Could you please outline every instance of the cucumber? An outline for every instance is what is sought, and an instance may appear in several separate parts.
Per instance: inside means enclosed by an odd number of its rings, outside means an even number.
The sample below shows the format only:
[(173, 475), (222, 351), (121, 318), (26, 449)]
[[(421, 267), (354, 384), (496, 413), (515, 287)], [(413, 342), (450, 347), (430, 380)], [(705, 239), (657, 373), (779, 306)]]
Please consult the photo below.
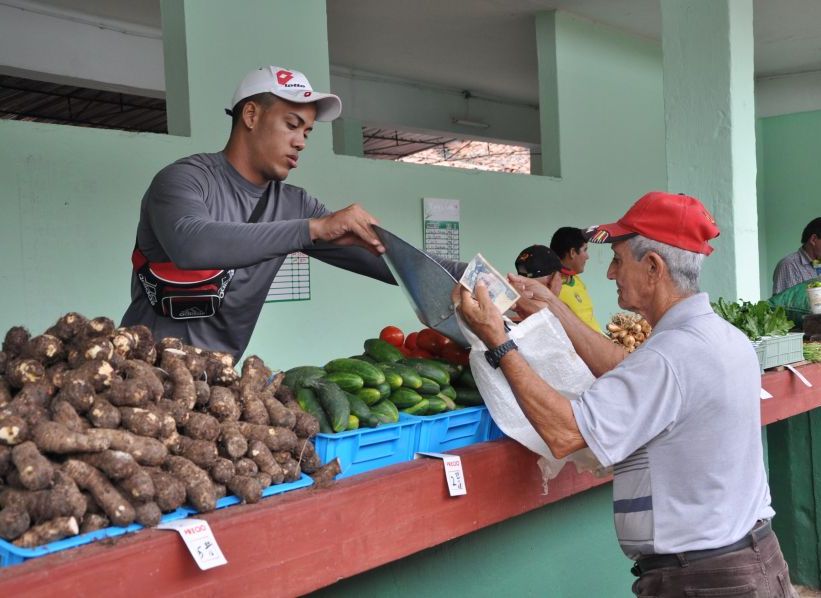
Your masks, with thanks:
[(393, 391), (389, 398), (400, 410), (414, 405), (422, 400), (423, 398), (419, 393), (412, 389), (403, 387)]
[(386, 341), (381, 339), (367, 339), (364, 343), (365, 353), (379, 362), (385, 362), (392, 363), (401, 360), (403, 356), (399, 349)]
[(369, 387), (363, 387), (355, 392), (356, 396), (368, 406), (371, 406), (383, 399), (383, 397), (380, 389)]
[(325, 379), (334, 383), (347, 392), (356, 392), (364, 386), (364, 381), (359, 375), (348, 372), (338, 371), (329, 373), (328, 373), (321, 378)]
[(352, 414), (348, 416), (348, 422), (346, 430), (354, 430), (358, 429), (360, 424), (360, 420), (354, 415)]
[(340, 432), (347, 429), (350, 412), (350, 407), (345, 392), (336, 384), (320, 378), (312, 381), (307, 385), (315, 391), (320, 403), (328, 416), (332, 428), (334, 432)]
[(402, 380), (401, 386), (413, 389), (417, 389), (422, 385), (422, 381), (421, 377), (414, 368), (400, 363), (395, 363), (390, 366), (401, 376)]
[(456, 392), (453, 386), (447, 385), (440, 388), (439, 394), (446, 396), (452, 399), (456, 399)]
[(353, 355), (349, 358), (367, 362), (373, 364), (377, 364), (378, 362), (376, 360), (369, 356), (365, 354), (360, 354), (362, 355)]
[(451, 411), (456, 410), (458, 406), (456, 404), (454, 400), (449, 396), (441, 392), (436, 396), (445, 402), (447, 406), (446, 411)]
[(453, 380), (457, 379), (462, 372), (464, 368), (463, 366), (456, 364), (440, 359), (433, 359), (432, 362), (448, 372), (449, 375), (452, 381)]
[(424, 398), (416, 404), (401, 410), (404, 413), (411, 415), (426, 415), (429, 405), (429, 400)]
[(433, 396), (424, 397), (428, 400), (428, 406), (426, 414), (429, 415), (440, 413), (448, 410), (448, 403), (442, 398), (435, 395)]
[(385, 399), (389, 397), (393, 389), (391, 387), (387, 382), (380, 384), (373, 388), (379, 390), (381, 399)]
[(427, 395), (437, 395), (440, 391), (440, 385), (435, 381), (430, 379), (423, 376), (422, 379), (422, 384), (417, 390), (420, 394)]
[(471, 368), (465, 368), (458, 380), (459, 385), (465, 387), (475, 389), (477, 388), (475, 380), (470, 369)]
[(399, 412), (396, 406), (389, 400), (384, 400), (370, 407), (371, 413), (377, 417), (381, 423), (396, 423), (399, 419)]
[(450, 384), (450, 375), (440, 364), (434, 361), (425, 359), (407, 359), (404, 363), (416, 370), (422, 377), (431, 379), (441, 386)]
[(321, 433), (333, 433), (330, 423), (315, 394), (310, 388), (298, 388), (296, 395), (296, 400), (302, 410), (318, 419)]
[(456, 403), (463, 406), (470, 406), (483, 405), (484, 401), (478, 390), (467, 388), (456, 388), (457, 396), (455, 400)]
[(282, 384), (292, 389), (297, 389), (298, 387), (305, 386), (308, 381), (321, 377), (326, 373), (323, 368), (316, 366), (299, 366), (287, 370), (283, 379)]
[(391, 364), (383, 363), (378, 363), (377, 366), (385, 372), (386, 381), (390, 386), (391, 389), (395, 389), (401, 387), (403, 383), (403, 378)]
[(364, 401), (356, 395), (350, 393), (346, 393), (350, 408), (351, 414), (357, 417), (361, 425), (364, 425), (368, 427), (374, 427), (379, 424), (379, 420), (372, 413)]
[(326, 372), (343, 372), (354, 373), (361, 377), (365, 385), (370, 386), (375, 386), (385, 382), (385, 376), (383, 371), (374, 365), (358, 359), (343, 358), (339, 358), (328, 362), (325, 366)]

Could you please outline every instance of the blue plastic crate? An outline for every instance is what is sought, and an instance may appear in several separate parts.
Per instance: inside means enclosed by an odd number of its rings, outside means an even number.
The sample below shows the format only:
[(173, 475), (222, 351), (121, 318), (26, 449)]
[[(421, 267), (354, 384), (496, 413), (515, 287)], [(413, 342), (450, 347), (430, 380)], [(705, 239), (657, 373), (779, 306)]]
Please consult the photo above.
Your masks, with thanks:
[(327, 463), (335, 458), (339, 458), (342, 472), (336, 478), (343, 478), (398, 463), (413, 460), (415, 450), (416, 430), (419, 424), (418, 418), (401, 413), (399, 422), (392, 424), (382, 424), (373, 428), (364, 428), (332, 434), (319, 434), (314, 438), (315, 448), (323, 464)]
[(488, 436), (488, 440), (498, 440), (496, 439), (507, 438), (503, 431), (499, 428), (493, 419), (491, 418), (490, 424), (490, 428)]
[[(303, 472), (300, 479), (293, 482), (275, 484), (263, 489), (262, 494), (263, 498), (302, 488), (307, 487), (313, 484), (313, 479)], [(219, 509), (235, 505), (240, 504), (241, 499), (234, 495), (227, 495), (217, 501), (216, 508)], [(186, 507), (191, 515), (199, 513), (191, 507)]]
[[(6, 567), (24, 562), (24, 561), (84, 545), (100, 540), (116, 537), (143, 529), (142, 525), (135, 523), (125, 527), (113, 526), (88, 533), (63, 539), (33, 548), (21, 548), (0, 538), (0, 567)], [(183, 507), (163, 515), (161, 521), (166, 522), (185, 518), (189, 516), (190, 511)]]
[(492, 420), (486, 407), (481, 406), (463, 408), (434, 415), (422, 416), (411, 416), (420, 421), (417, 433), (416, 452), (436, 452), (443, 453), (472, 444), (489, 440), (489, 436)]

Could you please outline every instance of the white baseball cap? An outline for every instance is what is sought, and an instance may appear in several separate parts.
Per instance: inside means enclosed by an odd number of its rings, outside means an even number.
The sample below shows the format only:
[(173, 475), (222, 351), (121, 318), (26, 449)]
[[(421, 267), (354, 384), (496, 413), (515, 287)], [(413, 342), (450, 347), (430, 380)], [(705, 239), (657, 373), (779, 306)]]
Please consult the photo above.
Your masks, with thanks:
[[(332, 121), (341, 115), (342, 105), (340, 98), (334, 94), (314, 92), (309, 82), (303, 73), (295, 70), (276, 66), (269, 66), (256, 69), (246, 75), (237, 88), (233, 96), (231, 104), (232, 110), (241, 100), (257, 94), (267, 92), (291, 102), (298, 103), (315, 103), (317, 107), (316, 121)], [(231, 110), (226, 110), (227, 114), (232, 115)]]

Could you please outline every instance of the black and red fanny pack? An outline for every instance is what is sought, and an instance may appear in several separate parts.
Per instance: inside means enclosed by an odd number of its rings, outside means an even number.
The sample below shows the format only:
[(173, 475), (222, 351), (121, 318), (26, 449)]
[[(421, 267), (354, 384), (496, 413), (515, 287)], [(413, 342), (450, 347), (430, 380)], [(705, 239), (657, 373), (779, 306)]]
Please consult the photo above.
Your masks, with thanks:
[[(140, 249), (136, 241), (131, 260), (134, 272), (152, 308), (158, 315), (175, 319), (211, 318), (219, 311), (235, 273), (235, 269), (182, 270), (172, 262), (150, 262)], [(271, 190), (269, 186), (258, 201), (247, 222), (256, 223), (267, 205)], [(279, 191), (278, 181), (274, 193)]]
[(150, 262), (137, 246), (132, 255), (132, 263), (135, 273), (152, 308), (158, 315), (175, 319), (205, 318), (214, 316), (220, 310), (225, 295), (236, 270), (185, 270), (178, 268), (171, 262)]

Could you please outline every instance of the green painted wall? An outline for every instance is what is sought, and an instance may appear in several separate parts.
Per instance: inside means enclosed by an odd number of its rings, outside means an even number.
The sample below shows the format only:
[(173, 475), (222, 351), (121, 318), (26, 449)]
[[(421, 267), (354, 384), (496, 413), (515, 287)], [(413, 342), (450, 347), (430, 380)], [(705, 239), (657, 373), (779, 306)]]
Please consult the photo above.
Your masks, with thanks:
[[(19, 323), (40, 332), (68, 309), (119, 319), (127, 304), (131, 252), (141, 196), (154, 174), (173, 159), (199, 151), (217, 151), (224, 146), (229, 124), (222, 112), (238, 80), (254, 65), (269, 63), (292, 65), (306, 72), (317, 89), (328, 88), (329, 69), (324, 1), (246, 0), (237, 7), (217, 0), (173, 1), (164, 3), (166, 47), (175, 52), (166, 61), (172, 131), (191, 131), (191, 137), (129, 133), (10, 121), (0, 121), (0, 203), (4, 216), (0, 222), (0, 246), (4, 274), (16, 289), (0, 297), (0, 330)], [(563, 179), (390, 163), (333, 154), (331, 127), (320, 123), (289, 182), (303, 186), (334, 209), (358, 200), (392, 230), (416, 244), (421, 244), (421, 197), (457, 198), (462, 201), (462, 257), (467, 259), (480, 250), (503, 270), (509, 270), (520, 248), (535, 242), (546, 242), (557, 226), (586, 225), (617, 217), (640, 193), (665, 185), (662, 102), (659, 48), (654, 44), (560, 13), (556, 18), (557, 58)], [(412, 328), (419, 325), (399, 289), (339, 271), (314, 261), (312, 265), (312, 301), (266, 305), (249, 349), (279, 368), (356, 352), (362, 340), (389, 323)], [(603, 278), (611, 251), (595, 247), (585, 277), (602, 321), (616, 309), (614, 285)], [(190, 103), (188, 111), (179, 107), (185, 89)]]
[(759, 129), (760, 160), (759, 192), (762, 196), (761, 207), (764, 213), (759, 215), (759, 222), (766, 226), (765, 231), (766, 246), (761, 246), (762, 266), (762, 296), (770, 296), (772, 288), (772, 273), (778, 261), (787, 254), (795, 251), (800, 245), (801, 232), (809, 221), (821, 215), (821, 171), (818, 167), (818, 157), (821, 153), (821, 110), (766, 118), (760, 120)]
[(635, 578), (628, 572), (632, 563), (619, 551), (612, 523), (611, 486), (600, 487), (442, 545), (333, 585), (313, 595), (331, 597), (378, 596), (385, 598), (408, 596), (442, 597), (469, 596), (476, 598), (506, 596), (556, 598), (631, 597), (630, 585)]
[[(179, 157), (201, 151), (217, 151), (223, 147), (230, 124), (222, 112), (238, 80), (253, 66), (270, 63), (294, 66), (307, 73), (316, 89), (328, 88), (329, 65), (323, 0), (245, 0), (240, 5), (214, 0), (164, 1), (166, 47), (175, 53), (165, 59), (172, 131), (190, 136), (139, 134), (0, 120), (0, 261), (7, 288), (0, 298), (0, 331), (20, 323), (39, 333), (69, 309), (119, 319), (127, 304), (132, 248), (141, 196), (157, 170)], [(559, 225), (583, 226), (616, 218), (644, 191), (665, 187), (663, 116), (659, 46), (559, 13), (555, 21), (556, 59), (562, 179), (399, 164), (333, 154), (331, 127), (319, 124), (290, 182), (301, 185), (335, 209), (358, 200), (393, 231), (420, 246), (422, 196), (461, 199), (463, 259), (479, 251), (505, 271), (523, 246), (546, 241)], [(563, 596), (628, 595), (629, 573), (614, 539), (608, 486), (464, 538), (339, 586), (352, 593), (359, 587), (383, 588), (396, 594), (430, 592), (420, 578), (455, 575), (463, 592), (482, 594), (518, 586), (522, 593)], [(312, 301), (266, 305), (249, 349), (277, 368), (318, 361), (360, 350), (362, 340), (389, 323), (411, 328), (419, 326), (402, 293), (397, 289), (312, 262)], [(616, 309), (614, 286), (603, 277), (611, 254), (609, 248), (594, 248), (585, 276), (602, 322)]]
[[(821, 110), (760, 119), (757, 126), (759, 165), (758, 177), (760, 238), (761, 260), (760, 264), (762, 296), (770, 296), (772, 288), (772, 273), (779, 259), (799, 248), (801, 231), (810, 220), (821, 215), (819, 192), (821, 188), (821, 173), (818, 168), (817, 157), (821, 151)], [(821, 465), (816, 456), (821, 452), (821, 412), (815, 410), (769, 426), (767, 431), (772, 499), (777, 515), (773, 522), (785, 556), (790, 565), (793, 582), (815, 587), (821, 586)]]

